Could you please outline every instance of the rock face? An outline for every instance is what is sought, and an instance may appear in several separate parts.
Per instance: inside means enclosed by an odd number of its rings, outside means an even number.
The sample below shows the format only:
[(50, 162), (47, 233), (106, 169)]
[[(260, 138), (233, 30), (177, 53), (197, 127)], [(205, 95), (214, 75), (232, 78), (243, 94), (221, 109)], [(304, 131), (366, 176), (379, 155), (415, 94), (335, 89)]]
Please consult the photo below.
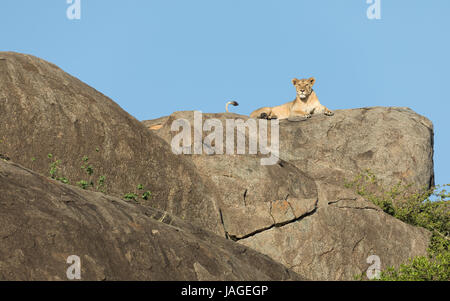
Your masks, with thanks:
[[(361, 172), (370, 169), (384, 185), (389, 188), (401, 181), (412, 185), (414, 189), (428, 188), (434, 185), (434, 175), (433, 154), (434, 138), (433, 125), (431, 121), (408, 108), (389, 107), (373, 107), (357, 109), (336, 110), (333, 117), (315, 115), (310, 119), (299, 122), (280, 121), (280, 159), (291, 163), (316, 180), (323, 180), (340, 185), (345, 181), (352, 179)], [(165, 127), (159, 128), (156, 132), (168, 142), (173, 136), (169, 126), (175, 119), (186, 118), (192, 122), (192, 113), (184, 112), (176, 112), (169, 117), (165, 117), (154, 120), (142, 121), (148, 128), (159, 125)], [(222, 121), (225, 126), (225, 118), (248, 120), (247, 116), (228, 113), (222, 114), (202, 114), (208, 118), (216, 118)]]
[[(96, 185), (100, 175), (105, 177), (106, 193), (120, 197), (129, 192), (135, 192), (137, 185), (141, 184), (152, 193), (151, 206), (194, 221), (206, 228), (219, 232), (222, 228), (220, 223), (210, 224), (219, 220), (219, 213), (215, 204), (219, 197), (209, 180), (202, 180), (192, 163), (180, 156), (173, 155), (169, 146), (155, 134), (147, 130), (141, 123), (131, 116), (110, 99), (50, 63), (32, 56), (9, 52), (0, 52), (0, 154), (26, 167), (45, 175), (49, 175), (50, 164), (57, 160), (61, 160), (58, 176), (67, 177), (74, 186), (77, 181), (84, 180), (89, 181), (89, 177), (81, 167), (83, 157), (87, 156), (94, 169), (94, 173), (91, 179)], [(47, 154), (53, 154), (52, 159), (47, 158)]]
[(0, 162), (0, 280), (67, 280), (66, 271), (70, 265), (65, 262), (70, 255), (79, 255), (81, 262), (81, 280), (265, 280), (300, 280), (304, 279), (264, 255), (185, 222), (178, 218), (157, 210), (126, 202), (117, 198), (94, 192), (85, 191), (75, 187), (57, 182), (14, 163)]
[[(369, 121), (383, 116), (395, 132), (406, 133), (411, 130), (416, 136), (409, 134), (407, 140), (386, 132), (384, 140), (380, 140), (380, 134), (376, 134), (376, 124), (366, 129), (359, 129), (361, 121), (357, 110), (337, 111), (335, 119), (319, 116), (303, 122), (280, 121), (280, 160), (276, 165), (262, 166), (260, 160), (263, 155), (188, 155), (203, 178), (213, 180), (223, 198), (219, 204), (223, 226), (228, 237), (272, 257), (289, 268), (313, 280), (352, 280), (355, 275), (362, 273), (368, 269), (367, 258), (371, 255), (379, 256), (383, 267), (400, 264), (411, 257), (424, 254), (427, 250), (430, 235), (428, 231), (408, 225), (384, 213), (378, 208), (344, 187), (344, 183), (368, 167), (381, 174), (385, 184), (398, 180), (417, 180), (420, 184), (432, 183), (432, 128), (426, 119), (404, 109), (388, 109), (377, 108), (358, 110)], [(171, 132), (171, 126), (174, 120), (186, 119), (193, 126), (193, 112), (176, 112), (170, 116), (153, 121), (145, 121), (144, 124), (170, 143), (177, 132)], [(373, 150), (373, 156), (380, 160), (380, 164), (363, 156), (353, 160), (359, 146), (363, 153), (369, 151), (361, 146), (375, 147), (371, 139), (360, 133), (371, 131), (380, 143)], [(225, 119), (248, 119), (248, 117), (234, 114), (203, 114), (203, 119), (219, 119), (226, 129)], [(416, 165), (423, 166), (420, 172), (429, 167), (428, 173), (414, 173)], [(404, 178), (399, 171), (404, 168), (410, 171)], [(399, 145), (406, 155), (403, 160), (398, 152)], [(390, 162), (379, 157), (388, 155), (394, 156)], [(340, 126), (351, 127), (351, 123), (356, 129), (344, 131)], [(393, 173), (393, 162), (403, 161), (403, 166), (396, 165)], [(408, 157), (411, 152), (416, 156), (415, 162)], [(395, 123), (396, 118), (403, 121), (400, 125)], [(210, 132), (203, 132), (203, 138)]]
[(434, 185), (433, 146), (433, 126), (431, 121), (407, 108), (393, 108), (374, 107), (370, 108), (343, 110), (336, 110), (335, 115), (331, 119), (324, 116), (315, 116), (299, 125), (291, 122), (283, 122), (280, 131), (280, 158), (290, 162), (315, 179), (325, 180), (335, 184), (342, 184), (344, 179), (351, 179), (362, 171), (369, 169), (373, 172), (385, 187), (391, 187), (401, 181), (411, 184), (414, 189), (428, 188)]
[[(299, 279), (298, 274), (314, 280), (349, 280), (368, 269), (367, 257), (379, 255), (382, 267), (399, 264), (414, 256), (425, 254), (430, 235), (427, 230), (410, 226), (388, 215), (344, 186), (345, 182), (366, 169), (371, 169), (387, 188), (401, 180), (418, 188), (433, 185), (433, 128), (430, 121), (406, 108), (368, 108), (336, 111), (333, 117), (317, 116), (302, 122), (280, 121), (280, 152), (273, 165), (261, 165), (262, 152), (249, 155), (175, 155), (171, 147), (175, 134), (171, 129), (174, 121), (184, 119), (194, 125), (192, 112), (177, 112), (167, 117), (141, 123), (128, 114), (110, 99), (49, 63), (31, 56), (8, 52), (0, 53), (0, 159), (16, 163), (0, 163), (0, 279), (65, 279), (67, 255), (80, 255), (85, 268), (83, 279), (160, 280), (272, 280)], [(73, 184), (80, 180), (96, 181), (105, 175), (106, 193), (114, 196), (81, 190), (49, 179), (50, 171), (57, 177), (66, 177)], [(141, 204), (129, 203), (114, 197), (135, 191), (139, 183), (152, 192), (152, 199)], [(249, 120), (246, 116), (227, 114), (203, 114), (204, 120), (215, 118), (222, 124), (227, 120)], [(82, 167), (84, 155), (95, 169), (90, 177)], [(216, 141), (204, 142), (201, 146), (209, 150), (217, 146)], [(207, 137), (208, 133), (193, 130), (190, 137)], [(246, 128), (237, 130), (248, 138)]]

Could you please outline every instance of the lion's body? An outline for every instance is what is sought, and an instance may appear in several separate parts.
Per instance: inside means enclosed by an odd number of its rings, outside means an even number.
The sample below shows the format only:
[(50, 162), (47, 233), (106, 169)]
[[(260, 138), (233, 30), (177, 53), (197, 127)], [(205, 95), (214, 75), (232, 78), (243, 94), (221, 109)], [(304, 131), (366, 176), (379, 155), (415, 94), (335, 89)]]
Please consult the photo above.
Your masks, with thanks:
[(316, 94), (312, 88), (315, 82), (314, 78), (300, 80), (296, 79), (292, 81), (297, 91), (297, 96), (295, 100), (275, 107), (263, 107), (251, 113), (250, 118), (277, 119), (287, 119), (294, 120), (297, 118), (309, 118), (313, 114), (324, 114), (330, 116), (334, 115), (331, 111), (320, 103)]

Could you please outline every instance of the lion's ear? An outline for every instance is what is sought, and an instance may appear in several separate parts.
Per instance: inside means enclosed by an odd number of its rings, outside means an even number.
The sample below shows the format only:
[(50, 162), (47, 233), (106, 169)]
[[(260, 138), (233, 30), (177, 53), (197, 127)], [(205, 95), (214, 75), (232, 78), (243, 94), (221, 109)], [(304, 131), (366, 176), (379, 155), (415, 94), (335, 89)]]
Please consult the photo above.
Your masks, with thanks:
[(295, 85), (300, 81), (296, 78), (294, 78), (292, 81), (293, 85)]
[(308, 79), (309, 83), (312, 85), (314, 85), (315, 81), (316, 81), (314, 77), (312, 77)]

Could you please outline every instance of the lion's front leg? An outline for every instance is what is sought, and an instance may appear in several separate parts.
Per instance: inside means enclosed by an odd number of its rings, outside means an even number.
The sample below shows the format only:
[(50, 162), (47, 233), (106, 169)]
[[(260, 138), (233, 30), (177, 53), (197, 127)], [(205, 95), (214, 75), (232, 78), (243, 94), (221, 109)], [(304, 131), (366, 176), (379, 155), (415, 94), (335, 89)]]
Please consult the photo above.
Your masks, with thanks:
[(334, 112), (333, 112), (327, 108), (325, 106), (324, 114), (327, 116), (333, 116), (334, 114)]
[(302, 121), (311, 118), (311, 114), (308, 113), (304, 111), (300, 110), (296, 110), (291, 112), (288, 118), (289, 121)]
[(314, 110), (315, 115), (316, 114), (320, 114), (322, 113), (327, 116), (333, 116), (334, 114), (334, 112), (333, 112), (326, 107), (322, 105), (319, 105), (321, 106)]

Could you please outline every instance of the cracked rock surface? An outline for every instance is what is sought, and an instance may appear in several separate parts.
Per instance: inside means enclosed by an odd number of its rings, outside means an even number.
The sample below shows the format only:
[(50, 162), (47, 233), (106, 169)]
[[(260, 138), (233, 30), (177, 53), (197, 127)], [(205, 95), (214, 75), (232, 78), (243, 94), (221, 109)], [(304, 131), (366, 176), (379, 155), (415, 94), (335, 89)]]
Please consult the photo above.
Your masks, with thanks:
[(67, 280), (66, 272), (69, 266), (66, 261), (69, 256), (76, 255), (81, 259), (81, 280), (177, 280), (184, 281), (207, 280), (301, 280), (305, 279), (270, 258), (247, 247), (235, 243), (167, 213), (99, 193), (87, 191), (49, 179), (15, 163), (0, 161), (0, 280)]
[[(261, 166), (261, 159), (267, 155), (175, 155), (171, 150), (173, 120), (184, 118), (193, 124), (193, 112), (179, 112), (151, 121), (139, 122), (110, 99), (50, 63), (32, 56), (9, 52), (0, 52), (0, 160), (0, 178), (0, 278), (5, 279), (64, 279), (67, 265), (63, 259), (77, 251), (88, 269), (85, 279), (234, 280), (298, 279), (293, 270), (310, 279), (331, 280), (349, 280), (367, 269), (366, 257), (378, 254), (382, 267), (403, 263), (410, 257), (425, 253), (431, 233), (394, 219), (344, 187), (345, 181), (369, 167), (387, 187), (402, 180), (417, 187), (433, 185), (433, 127), (429, 120), (406, 108), (367, 108), (336, 111), (334, 117), (318, 116), (299, 122), (280, 121), (280, 158), (275, 165)], [(88, 156), (95, 169), (95, 175), (106, 175), (107, 190), (113, 197), (87, 192), (49, 180), (49, 161), (47, 157), (50, 153), (62, 162), (60, 172), (74, 183), (86, 175), (80, 168), (82, 156)], [(153, 193), (150, 201), (132, 205), (113, 198), (135, 190), (140, 183)], [(223, 123), (230, 119), (249, 120), (245, 115), (225, 114), (203, 114), (204, 120), (214, 118)], [(216, 145), (212, 141), (202, 144), (206, 151)]]
[[(314, 116), (310, 120), (299, 122), (280, 121), (280, 159), (276, 165), (262, 166), (259, 160), (265, 155), (188, 155), (203, 178), (212, 180), (222, 198), (218, 203), (221, 219), (226, 237), (266, 254), (291, 269), (313, 280), (353, 280), (355, 275), (364, 273), (369, 266), (366, 260), (370, 255), (379, 255), (383, 267), (395, 265), (406, 262), (408, 258), (425, 254), (431, 234), (426, 230), (408, 225), (386, 214), (382, 210), (344, 187), (346, 181), (368, 168), (380, 175), (381, 182), (388, 187), (399, 180), (416, 184), (416, 188), (433, 184), (432, 137), (432, 124), (425, 118), (405, 108), (367, 108), (336, 111), (336, 117)], [(145, 125), (169, 143), (178, 132), (171, 132), (171, 125), (174, 120), (185, 119), (194, 125), (193, 112), (175, 112), (171, 116), (152, 121), (143, 121)], [(214, 118), (221, 121), (225, 130), (226, 119), (237, 119), (248, 120), (247, 116), (226, 113), (222, 114), (203, 114), (203, 120)], [(202, 132), (199, 136), (206, 137), (211, 132)], [(241, 130), (243, 134), (248, 138), (248, 131)]]

